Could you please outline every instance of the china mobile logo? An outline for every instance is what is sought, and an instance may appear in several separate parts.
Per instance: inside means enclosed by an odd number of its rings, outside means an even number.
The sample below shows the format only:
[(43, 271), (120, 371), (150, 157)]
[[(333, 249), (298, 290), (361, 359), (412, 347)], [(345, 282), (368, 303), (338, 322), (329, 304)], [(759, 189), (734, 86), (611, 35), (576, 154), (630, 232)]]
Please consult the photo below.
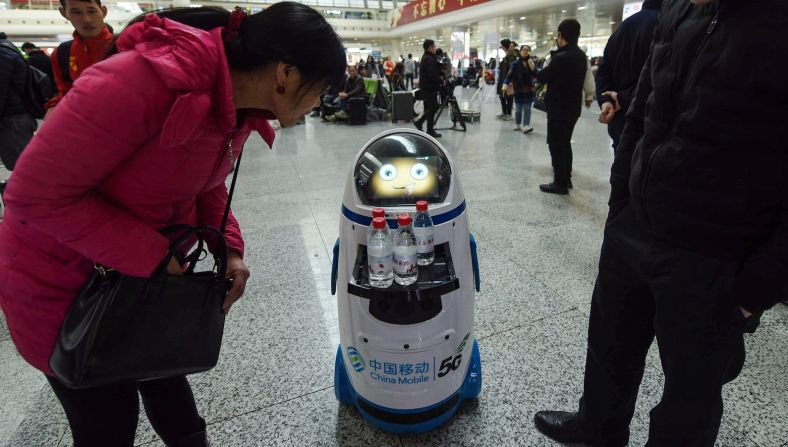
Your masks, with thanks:
[(365, 370), (366, 366), (363, 358), (356, 348), (352, 346), (348, 346), (347, 350), (349, 359), (353, 367), (356, 372), (362, 372)]

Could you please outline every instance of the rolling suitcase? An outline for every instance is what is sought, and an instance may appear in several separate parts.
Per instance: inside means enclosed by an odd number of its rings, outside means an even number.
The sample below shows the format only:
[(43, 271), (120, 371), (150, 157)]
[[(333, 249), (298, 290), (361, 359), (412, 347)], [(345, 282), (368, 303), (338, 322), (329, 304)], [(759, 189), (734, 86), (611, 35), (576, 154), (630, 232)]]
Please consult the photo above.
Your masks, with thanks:
[(348, 100), (348, 104), (349, 124), (354, 125), (361, 125), (367, 123), (367, 116), (368, 98), (364, 96), (365, 97), (353, 97)]
[(392, 122), (403, 121), (412, 121), (414, 117), (413, 115), (414, 109), (414, 95), (408, 91), (392, 92), (392, 109), (391, 116)]

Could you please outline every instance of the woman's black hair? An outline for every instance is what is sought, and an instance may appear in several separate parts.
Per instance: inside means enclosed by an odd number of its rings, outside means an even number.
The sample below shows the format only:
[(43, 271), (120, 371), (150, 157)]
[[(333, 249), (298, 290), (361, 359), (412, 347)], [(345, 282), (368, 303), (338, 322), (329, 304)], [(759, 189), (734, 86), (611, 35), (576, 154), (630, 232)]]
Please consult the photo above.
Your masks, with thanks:
[[(302, 83), (300, 91), (316, 86), (323, 88), (339, 85), (344, 81), (346, 66), (345, 49), (338, 35), (322, 15), (310, 7), (299, 3), (287, 1), (273, 4), (263, 11), (246, 17), (239, 30), (239, 37), (224, 44), (229, 67), (241, 71), (249, 71), (278, 62), (290, 64), (298, 68)], [(207, 30), (227, 26), (231, 12), (217, 7), (199, 7), (195, 8), (175, 8), (150, 13), (200, 29)], [(145, 19), (145, 14), (130, 21), (129, 26)]]

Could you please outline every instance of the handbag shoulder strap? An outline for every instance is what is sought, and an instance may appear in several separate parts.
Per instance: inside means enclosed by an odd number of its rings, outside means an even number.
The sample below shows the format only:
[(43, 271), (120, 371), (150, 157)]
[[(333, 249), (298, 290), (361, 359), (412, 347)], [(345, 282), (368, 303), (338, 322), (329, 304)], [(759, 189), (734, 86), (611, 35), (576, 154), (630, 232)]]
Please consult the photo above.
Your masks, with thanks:
[(224, 234), (229, 217), (229, 215), (231, 208), (231, 204), (234, 193), (235, 188), (240, 166), (241, 159), (244, 151), (242, 150), (238, 155), (235, 166), (233, 177), (229, 191), (225, 209), (220, 230), (221, 233)]

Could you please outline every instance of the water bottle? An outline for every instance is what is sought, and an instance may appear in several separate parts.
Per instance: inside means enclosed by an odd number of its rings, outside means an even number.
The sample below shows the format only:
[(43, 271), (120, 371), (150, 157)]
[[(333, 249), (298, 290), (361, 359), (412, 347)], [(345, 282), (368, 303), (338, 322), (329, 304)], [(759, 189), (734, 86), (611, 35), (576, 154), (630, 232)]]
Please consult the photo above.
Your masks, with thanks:
[[(373, 208), (372, 211), (372, 219), (379, 217), (381, 217), (385, 219), (385, 210), (382, 208)], [(367, 239), (368, 241), (370, 239), (374, 230), (372, 223), (371, 221), (370, 224), (368, 228), (368, 232)], [(388, 226), (386, 228), (388, 231)]]
[(431, 265), (434, 260), (434, 228), (432, 220), (428, 212), (428, 202), (423, 200), (416, 203), (417, 213), (414, 222), (414, 231), (418, 249), (417, 248), (418, 265), (423, 266)]
[(392, 242), (389, 233), (387, 224), (385, 219), (381, 217), (375, 217), (372, 222), (372, 231), (367, 242), (367, 254), (369, 278), (369, 282), (372, 287), (381, 288), (387, 288), (391, 286), (394, 278), (393, 269), (393, 257)]
[(394, 238), (394, 280), (399, 284), (405, 286), (415, 283), (418, 277), (417, 254), (417, 247), (412, 225), (412, 217), (408, 214), (399, 214), (398, 219), (399, 227), (396, 232)]

